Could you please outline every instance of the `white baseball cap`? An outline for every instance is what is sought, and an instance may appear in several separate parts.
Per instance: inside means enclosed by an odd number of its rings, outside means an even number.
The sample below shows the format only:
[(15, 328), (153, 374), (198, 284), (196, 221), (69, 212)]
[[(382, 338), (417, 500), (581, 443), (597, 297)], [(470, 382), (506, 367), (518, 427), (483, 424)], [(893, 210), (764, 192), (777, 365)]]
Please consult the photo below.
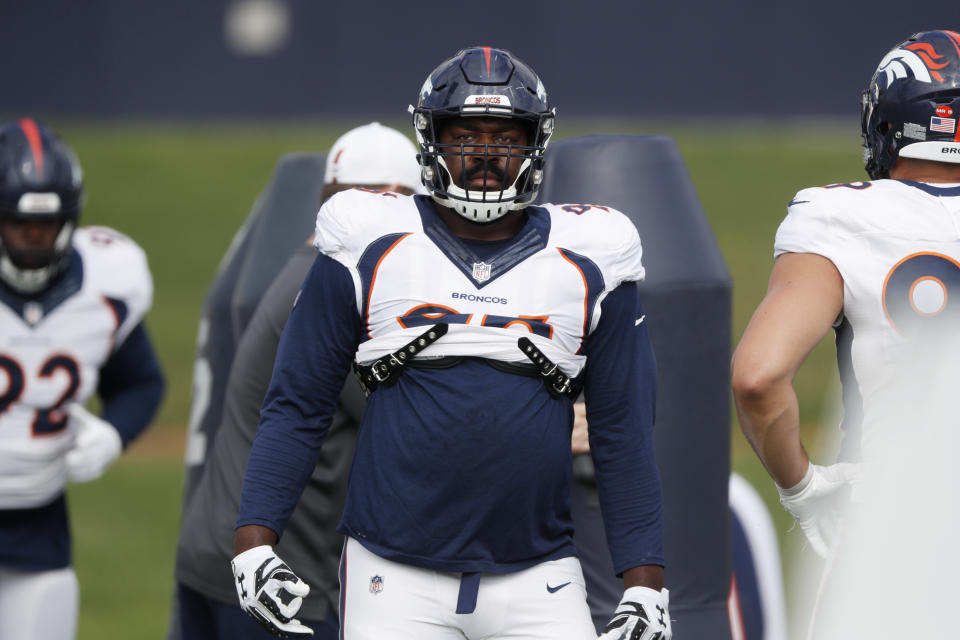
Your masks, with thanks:
[(352, 129), (336, 140), (326, 157), (325, 183), (368, 185), (383, 185), (398, 184), (419, 193), (423, 193), (420, 176), (420, 167), (416, 160), (417, 149), (411, 140), (395, 129), (374, 122)]

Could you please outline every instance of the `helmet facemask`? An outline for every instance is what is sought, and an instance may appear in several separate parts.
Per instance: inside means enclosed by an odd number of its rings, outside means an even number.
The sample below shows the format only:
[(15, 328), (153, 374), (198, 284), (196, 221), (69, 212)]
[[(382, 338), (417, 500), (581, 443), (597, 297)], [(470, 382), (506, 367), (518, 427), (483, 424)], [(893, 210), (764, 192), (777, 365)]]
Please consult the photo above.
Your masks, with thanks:
[[(886, 136), (889, 130), (889, 123), (874, 122), (874, 112), (877, 100), (877, 86), (872, 82), (870, 87), (861, 93), (861, 132), (863, 151), (863, 160), (865, 169), (870, 178), (875, 180), (887, 177), (889, 167), (881, 168), (880, 159), (883, 155), (883, 149), (888, 146)], [(882, 131), (882, 125), (887, 126), (887, 131)]]
[[(420, 157), (424, 182), (436, 203), (450, 208), (469, 221), (482, 224), (495, 221), (511, 211), (521, 209), (533, 203), (543, 179), (543, 163), (545, 150), (553, 131), (553, 114), (531, 114), (523, 116), (503, 116), (483, 110), (472, 113), (466, 109), (440, 114), (423, 109), (414, 109), (415, 129), (421, 152)], [(450, 143), (438, 142), (443, 124), (453, 117), (495, 115), (521, 121), (527, 126), (529, 145), (504, 144)], [(481, 190), (467, 188), (469, 180), (478, 173), (500, 179), (499, 185)], [(456, 163), (463, 186), (454, 183), (450, 169), (451, 163)], [(510, 179), (510, 167), (519, 162), (515, 177)]]
[(64, 268), (75, 228), (75, 220), (65, 216), (45, 217), (37, 219), (53, 223), (60, 223), (52, 245), (44, 247), (23, 246), (13, 242), (9, 236), (8, 225), (20, 222), (30, 222), (29, 218), (0, 213), (0, 280), (19, 293), (31, 295), (42, 291), (48, 287)]

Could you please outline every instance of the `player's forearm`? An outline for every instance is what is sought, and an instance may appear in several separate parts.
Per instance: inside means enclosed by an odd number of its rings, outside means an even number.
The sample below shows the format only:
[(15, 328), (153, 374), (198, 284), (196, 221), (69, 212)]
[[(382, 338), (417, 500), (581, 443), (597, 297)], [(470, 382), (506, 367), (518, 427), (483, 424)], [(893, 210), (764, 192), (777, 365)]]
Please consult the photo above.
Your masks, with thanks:
[(783, 488), (792, 487), (804, 477), (809, 461), (800, 441), (798, 403), (792, 384), (794, 376), (810, 352), (827, 333), (842, 312), (844, 295), (842, 278), (832, 262), (820, 255), (786, 253), (777, 258), (766, 295), (754, 314), (734, 355), (732, 363), (732, 387), (742, 429), (771, 476)]
[(258, 525), (247, 525), (236, 528), (235, 532), (234, 541), (234, 556), (257, 546), (268, 545), (272, 546), (278, 542), (278, 537), (274, 531), (266, 527)]
[(628, 570), (623, 573), (624, 590), (628, 589), (632, 587), (639, 586), (647, 587), (658, 591), (664, 587), (664, 570), (662, 566), (654, 565), (643, 565)]
[(797, 398), (790, 380), (786, 378), (769, 380), (757, 379), (746, 379), (734, 367), (734, 398), (741, 427), (747, 439), (771, 476), (778, 485), (785, 488), (792, 487), (804, 477), (809, 461), (807, 455), (802, 446), (799, 434), (799, 411)]
[(148, 427), (158, 408), (164, 395), (165, 380), (145, 327), (141, 322), (131, 333), (124, 342), (111, 356), (103, 367), (97, 389), (102, 402), (102, 418), (114, 426), (120, 434), (125, 447)]

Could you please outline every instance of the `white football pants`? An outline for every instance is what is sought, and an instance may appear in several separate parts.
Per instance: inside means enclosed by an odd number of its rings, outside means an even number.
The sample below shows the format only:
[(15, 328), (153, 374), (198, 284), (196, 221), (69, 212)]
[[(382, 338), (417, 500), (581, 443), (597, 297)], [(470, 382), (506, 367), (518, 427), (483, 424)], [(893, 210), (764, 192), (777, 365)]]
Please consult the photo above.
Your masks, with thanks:
[(341, 562), (341, 637), (345, 640), (486, 640), (503, 639), (526, 640), (596, 640), (596, 634), (587, 604), (584, 580), (579, 561), (573, 557), (545, 562), (525, 570), (507, 574), (481, 574), (475, 609), (472, 613), (456, 614), (462, 574), (429, 570), (387, 560), (373, 554), (352, 538), (347, 538)]
[(77, 578), (71, 567), (51, 571), (31, 572), (0, 569), (0, 640), (74, 640), (76, 633), (79, 592)]

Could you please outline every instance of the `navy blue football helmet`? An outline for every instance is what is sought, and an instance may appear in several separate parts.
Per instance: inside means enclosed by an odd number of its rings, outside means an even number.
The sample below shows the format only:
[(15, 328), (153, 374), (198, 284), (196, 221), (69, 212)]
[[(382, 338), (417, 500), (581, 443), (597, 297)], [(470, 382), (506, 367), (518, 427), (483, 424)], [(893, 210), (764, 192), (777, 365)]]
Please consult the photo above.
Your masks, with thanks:
[[(475, 47), (462, 50), (436, 68), (423, 84), (416, 107), (410, 106), (418, 145), (423, 184), (437, 203), (452, 209), (471, 222), (485, 223), (497, 220), (510, 211), (525, 208), (535, 199), (543, 178), (544, 153), (554, 129), (555, 110), (549, 107), (545, 87), (533, 70), (506, 50), (489, 47)], [(439, 144), (438, 137), (445, 119), (467, 116), (503, 117), (521, 121), (529, 131), (529, 145), (485, 145)], [(505, 174), (499, 189), (469, 190), (453, 183), (446, 162), (453, 157), (466, 165), (467, 157), (522, 159), (516, 178), (509, 184)]]
[(883, 58), (861, 100), (861, 123), (866, 171), (872, 179), (887, 178), (898, 156), (945, 162), (960, 163), (960, 130), (957, 125), (960, 118), (960, 33), (938, 30), (917, 33), (893, 48)]
[[(0, 280), (22, 294), (33, 294), (44, 290), (64, 266), (84, 198), (82, 171), (74, 153), (51, 129), (31, 119), (25, 118), (0, 125)], [(53, 246), (43, 248), (19, 246), (9, 237), (11, 226), (28, 222), (48, 222), (60, 224)]]

